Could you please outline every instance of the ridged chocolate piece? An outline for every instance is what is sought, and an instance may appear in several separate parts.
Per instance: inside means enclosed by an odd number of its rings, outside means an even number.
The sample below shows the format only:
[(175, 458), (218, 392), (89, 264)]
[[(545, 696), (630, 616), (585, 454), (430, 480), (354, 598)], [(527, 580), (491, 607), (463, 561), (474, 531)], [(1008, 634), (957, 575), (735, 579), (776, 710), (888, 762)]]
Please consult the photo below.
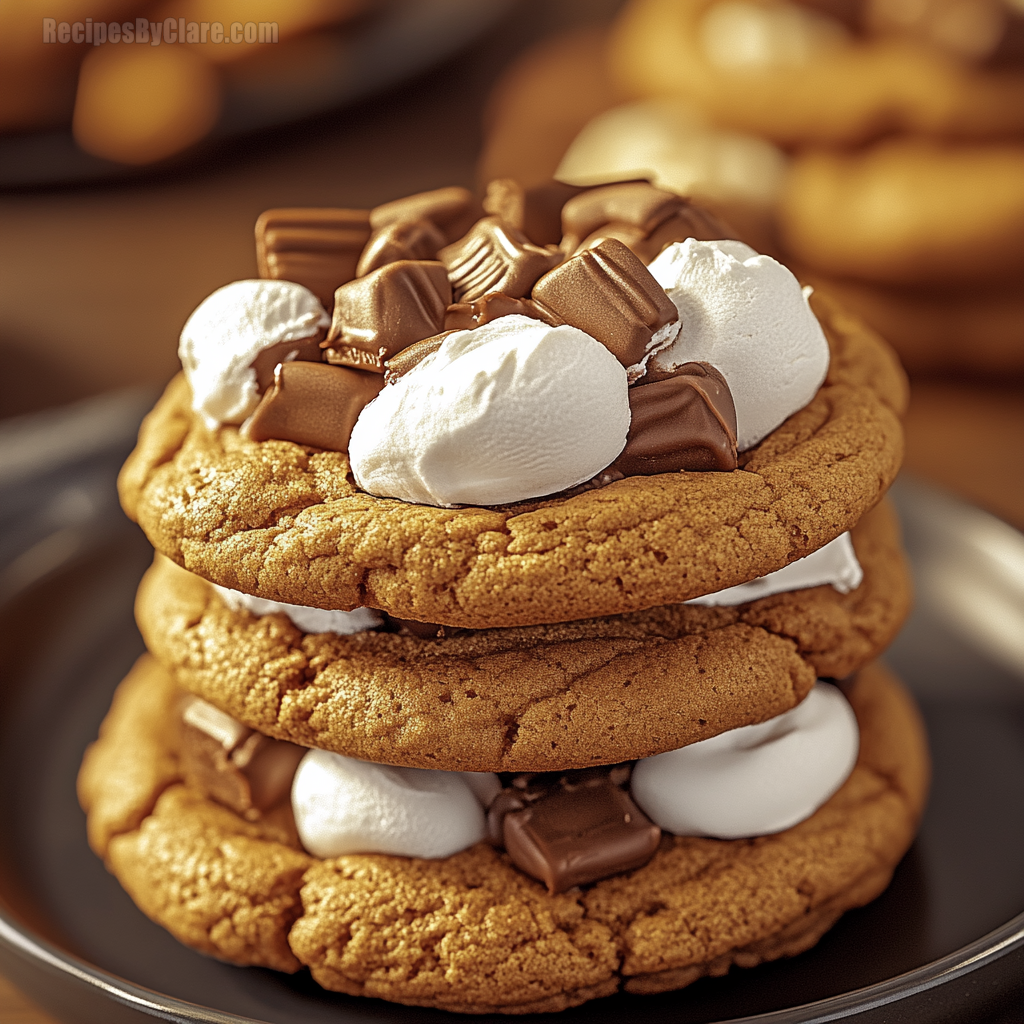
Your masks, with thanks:
[(721, 373), (710, 364), (693, 362), (685, 364), (672, 373), (646, 376), (628, 392), (631, 412), (631, 422), (625, 447), (611, 467), (627, 475), (648, 475), (681, 471), (731, 471), (737, 467), (736, 431), (736, 413), (730, 390)]
[(470, 330), (504, 316), (513, 315), (522, 315), (533, 319), (546, 320), (545, 314), (529, 299), (513, 298), (497, 291), (472, 302), (454, 304), (448, 307), (445, 317), (445, 326), (447, 330)]
[(384, 226), (374, 231), (361, 255), (357, 269), (357, 276), (363, 276), (385, 265), (401, 260), (434, 260), (439, 250), (445, 245), (447, 240), (439, 228), (425, 217), (414, 220), (400, 220)]
[(359, 257), (371, 234), (369, 211), (332, 208), (278, 208), (265, 211), (258, 219), (255, 227), (258, 270), (260, 278), (297, 282), (310, 289), (330, 312), (336, 288), (355, 277)]
[(440, 251), (437, 258), (446, 266), (456, 303), (471, 302), (493, 292), (500, 292), (513, 298), (525, 297), (539, 278), (562, 261), (563, 255), (556, 246), (540, 247), (530, 242), (522, 231), (506, 224), (498, 217), (491, 216), (480, 219), (465, 236)]
[(406, 223), (426, 219), (440, 230), (447, 242), (451, 242), (461, 237), (472, 225), (481, 214), (480, 204), (466, 188), (452, 186), (412, 195), (377, 206), (369, 214), (369, 221), (374, 232), (398, 222)]
[(333, 319), (327, 338), (323, 343), (326, 362), (384, 373), (384, 362), (413, 343), (443, 331), (445, 311), (453, 298), (444, 265), (438, 262), (402, 260), (383, 267), (348, 283), (336, 291)]
[(558, 244), (562, 237), (561, 211), (566, 202), (582, 192), (583, 188), (552, 180), (545, 184), (525, 188), (516, 180), (510, 178), (494, 179), (488, 185), (482, 207), (486, 213), (497, 216), (507, 224), (523, 232), (530, 241), (538, 245)]
[(645, 237), (684, 205), (684, 200), (677, 195), (655, 187), (642, 180), (596, 187), (583, 192), (566, 202), (562, 209), (562, 248), (568, 253), (574, 252), (586, 238), (602, 226), (614, 223), (629, 225), (641, 231)]
[(181, 766), (185, 782), (252, 821), (289, 798), (293, 777), (306, 748), (288, 742), (272, 739), (250, 729), (200, 698), (192, 698), (182, 709), (182, 727)]
[(361, 411), (379, 392), (385, 383), (382, 374), (318, 363), (297, 361), (279, 364), (274, 383), (244, 427), (244, 435), (253, 441), (281, 440), (333, 451), (346, 451), (353, 426)]
[(615, 239), (605, 239), (593, 248), (584, 250), (544, 276), (534, 287), (531, 298), (553, 322), (566, 323), (578, 328), (602, 343), (628, 368), (642, 359), (654, 333), (663, 326), (678, 319), (676, 307), (647, 269), (625, 244)]
[(559, 776), (546, 775), (520, 776), (494, 798), (488, 811), (488, 830), (493, 843), (504, 846), (514, 863), (526, 873), (543, 882), (553, 894), (642, 866), (658, 848), (662, 831), (639, 809), (623, 786), (629, 776), (628, 765), (564, 773)]

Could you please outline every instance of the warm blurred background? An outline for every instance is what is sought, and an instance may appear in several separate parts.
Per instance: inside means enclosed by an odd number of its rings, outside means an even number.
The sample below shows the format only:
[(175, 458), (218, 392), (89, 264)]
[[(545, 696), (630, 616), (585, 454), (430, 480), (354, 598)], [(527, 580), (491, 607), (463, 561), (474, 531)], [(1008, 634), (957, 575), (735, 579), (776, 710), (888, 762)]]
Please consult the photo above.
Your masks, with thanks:
[(1024, 527), (1024, 7), (1019, 0), (610, 0), (179, 0), (13, 0), (0, 8), (0, 345), (3, 359), (0, 416), (13, 416), (128, 385), (158, 388), (177, 369), (176, 338), (187, 315), (214, 287), (256, 273), (252, 225), (269, 206), (369, 207), (409, 192), (512, 175), (529, 185), (555, 176), (580, 184), (641, 176), (709, 203), (757, 247), (782, 258), (814, 285), (834, 292), (896, 345), (912, 377), (913, 397), (908, 420), (908, 467)]

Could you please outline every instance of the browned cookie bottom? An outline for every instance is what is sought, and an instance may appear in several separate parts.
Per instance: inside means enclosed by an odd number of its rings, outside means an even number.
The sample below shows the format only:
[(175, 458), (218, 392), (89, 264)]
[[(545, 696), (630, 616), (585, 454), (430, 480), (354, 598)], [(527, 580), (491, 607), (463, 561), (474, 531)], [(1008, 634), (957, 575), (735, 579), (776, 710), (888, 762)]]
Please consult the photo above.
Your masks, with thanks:
[(809, 819), (778, 835), (731, 841), (666, 836), (651, 862), (638, 870), (555, 896), (513, 867), (505, 855), (483, 843), (440, 862), (369, 854), (318, 860), (300, 851), (287, 811), (253, 824), (198, 795), (178, 781), (175, 706), (181, 694), (167, 673), (149, 657), (142, 659), (118, 691), (97, 743), (88, 750), (79, 779), (79, 796), (89, 818), (90, 842), (144, 912), (190, 946), (228, 961), (294, 971), (307, 964), (317, 982), (332, 990), (457, 1011), (519, 1013), (560, 1010), (615, 991), (652, 992), (681, 988), (700, 977), (797, 953), (811, 946), (842, 912), (877, 897), (914, 836), (928, 786), (928, 759), (923, 729), (914, 704), (891, 675), (875, 664), (863, 670), (848, 694), (862, 730), (858, 764), (843, 787)]

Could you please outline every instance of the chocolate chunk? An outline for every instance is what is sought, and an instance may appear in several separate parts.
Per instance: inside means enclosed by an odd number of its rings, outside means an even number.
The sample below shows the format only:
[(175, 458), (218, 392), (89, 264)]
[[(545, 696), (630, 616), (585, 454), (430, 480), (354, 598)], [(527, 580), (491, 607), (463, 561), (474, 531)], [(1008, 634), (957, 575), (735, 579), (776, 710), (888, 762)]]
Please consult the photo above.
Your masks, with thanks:
[(547, 274), (534, 287), (531, 298), (555, 322), (571, 324), (600, 341), (627, 367), (642, 360), (654, 333), (663, 326), (679, 318), (675, 305), (639, 259), (620, 240), (606, 239), (593, 248), (581, 252)]
[(467, 189), (453, 186), (416, 194), (386, 203), (376, 207), (369, 212), (369, 222), (374, 231), (399, 222), (429, 221), (440, 230), (447, 243), (459, 239), (472, 225), (481, 214), (481, 206)]
[(445, 317), (445, 327), (449, 330), (470, 330), (507, 315), (520, 315), (540, 320), (546, 320), (545, 314), (529, 299), (514, 298), (496, 291), (472, 302), (454, 304), (448, 307)]
[(456, 302), (470, 302), (496, 291), (515, 298), (524, 297), (540, 277), (561, 262), (563, 255), (555, 246), (542, 247), (532, 244), (521, 231), (506, 224), (495, 216), (480, 219), (463, 238), (439, 251), (438, 258), (446, 266)]
[(641, 378), (641, 383), (629, 389), (631, 422), (625, 447), (611, 467), (627, 475), (647, 475), (680, 471), (731, 471), (737, 467), (736, 433), (736, 415), (731, 393), (720, 372), (707, 363), (686, 363), (671, 374), (653, 374)]
[(385, 362), (385, 384), (392, 384), (407, 373), (429, 355), (438, 350), (449, 335), (456, 330), (448, 330), (436, 335), (422, 340), (404, 349)]
[(353, 426), (361, 411), (384, 386), (381, 374), (318, 363), (294, 361), (278, 365), (273, 386), (267, 392), (243, 429), (244, 435), (254, 441), (281, 440), (333, 451), (346, 451)]
[(324, 336), (323, 330), (309, 337), (290, 341), (283, 341), (269, 347), (260, 352), (250, 365), (256, 371), (258, 391), (263, 394), (273, 383), (278, 363), (296, 361), (322, 362), (322, 354), (320, 344)]
[(370, 235), (370, 221), (368, 211), (330, 208), (279, 208), (265, 211), (258, 219), (255, 227), (258, 269), (260, 278), (294, 281), (310, 289), (330, 312), (336, 287), (355, 277), (358, 261)]
[(651, 262), (670, 244), (683, 241), (690, 237), (703, 241), (711, 241), (725, 239), (738, 239), (737, 233), (709, 212), (696, 205), (686, 203), (669, 218), (656, 227), (648, 236), (629, 246), (646, 265)]
[(182, 711), (182, 749), (181, 766), (186, 782), (252, 821), (289, 798), (294, 773), (307, 748), (287, 742), (271, 739), (244, 726), (212, 705), (198, 698), (191, 698)]
[(675, 194), (657, 188), (646, 182), (640, 181), (608, 185), (590, 189), (569, 200), (562, 209), (562, 249), (569, 254), (576, 251), (582, 242), (596, 230), (607, 224), (620, 223), (635, 227), (646, 236), (684, 205), (684, 200)]
[(443, 329), (445, 311), (452, 298), (450, 285), (443, 264), (433, 261), (400, 260), (345, 284), (336, 291), (333, 319), (324, 347), (326, 361), (335, 365), (355, 367), (384, 373), (384, 361), (415, 342), (433, 336)]
[(439, 250), (446, 244), (447, 240), (438, 227), (424, 217), (417, 220), (400, 220), (386, 225), (373, 232), (360, 258), (357, 268), (357, 276), (363, 276), (385, 265), (401, 260), (434, 260)]
[(541, 185), (525, 188), (518, 182), (510, 178), (492, 180), (488, 185), (483, 203), (484, 212), (498, 217), (507, 224), (523, 232), (530, 241), (537, 245), (558, 244), (562, 237), (561, 211), (566, 202), (583, 191), (582, 187), (570, 185), (553, 180)]
[(502, 841), (512, 860), (521, 870), (543, 882), (551, 893), (561, 892), (608, 876), (640, 867), (650, 859), (660, 844), (661, 831), (638, 807), (627, 792), (605, 773), (576, 784), (559, 784), (537, 799), (531, 800), (529, 788), (522, 793), (499, 794), (490, 807), (493, 812), (501, 800), (503, 804)]

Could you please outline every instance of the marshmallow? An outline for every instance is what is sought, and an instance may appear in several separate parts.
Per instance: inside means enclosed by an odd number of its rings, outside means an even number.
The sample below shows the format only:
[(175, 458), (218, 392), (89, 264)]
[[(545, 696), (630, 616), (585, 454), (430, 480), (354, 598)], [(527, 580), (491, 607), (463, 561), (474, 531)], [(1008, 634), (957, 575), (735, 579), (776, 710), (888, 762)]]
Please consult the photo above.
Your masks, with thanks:
[(277, 344), (311, 337), (331, 321), (317, 298), (309, 289), (293, 282), (274, 280), (241, 280), (220, 288), (203, 301), (190, 316), (181, 333), (179, 355), (193, 394), (193, 407), (212, 429), (223, 423), (242, 423), (255, 409), (259, 401), (256, 372), (252, 367), (253, 360), (264, 350)]
[(383, 624), (383, 617), (374, 609), (361, 607), (349, 612), (282, 603), (259, 598), (214, 584), (214, 588), (224, 603), (233, 610), (245, 610), (256, 616), (275, 614), (285, 614), (297, 628), (306, 633), (325, 633), (330, 632), (342, 635), (349, 635), (378, 628)]
[(623, 449), (630, 422), (626, 370), (604, 345), (568, 324), (556, 327), (519, 315), (508, 315), (473, 330), (449, 334), (439, 349), (391, 384), (361, 411), (350, 438), (349, 457), (357, 486), (372, 494), (432, 505), (478, 504), (497, 505), (556, 492), (589, 480), (609, 465)]
[(674, 834), (734, 839), (781, 832), (807, 818), (838, 790), (854, 768), (859, 748), (859, 731), (854, 713), (837, 687), (819, 682), (800, 705), (766, 722), (734, 729), (688, 746), (638, 761), (630, 781), (635, 801), (657, 825)]
[(292, 805), (297, 829), (303, 845), (312, 855), (324, 858), (357, 853), (377, 853), (426, 858), (446, 858), (485, 838), (486, 828), (483, 809), (463, 773), (382, 765), (362, 761), (314, 748), (304, 756), (297, 769), (292, 788)]
[(828, 343), (794, 275), (783, 265), (740, 242), (728, 240), (704, 242), (692, 238), (668, 246), (647, 268), (678, 307), (681, 330), (672, 345), (652, 357), (650, 365), (654, 370), (670, 370), (688, 361), (707, 361), (723, 373), (732, 394), (737, 415), (737, 447), (741, 452), (755, 445), (793, 413), (807, 404), (825, 379), (829, 363)]
[(773, 595), (823, 585), (830, 585), (840, 593), (845, 594), (857, 588), (863, 579), (863, 572), (855, 553), (850, 535), (848, 531), (815, 551), (770, 574), (736, 586), (689, 600), (687, 604), (710, 606), (735, 606)]

